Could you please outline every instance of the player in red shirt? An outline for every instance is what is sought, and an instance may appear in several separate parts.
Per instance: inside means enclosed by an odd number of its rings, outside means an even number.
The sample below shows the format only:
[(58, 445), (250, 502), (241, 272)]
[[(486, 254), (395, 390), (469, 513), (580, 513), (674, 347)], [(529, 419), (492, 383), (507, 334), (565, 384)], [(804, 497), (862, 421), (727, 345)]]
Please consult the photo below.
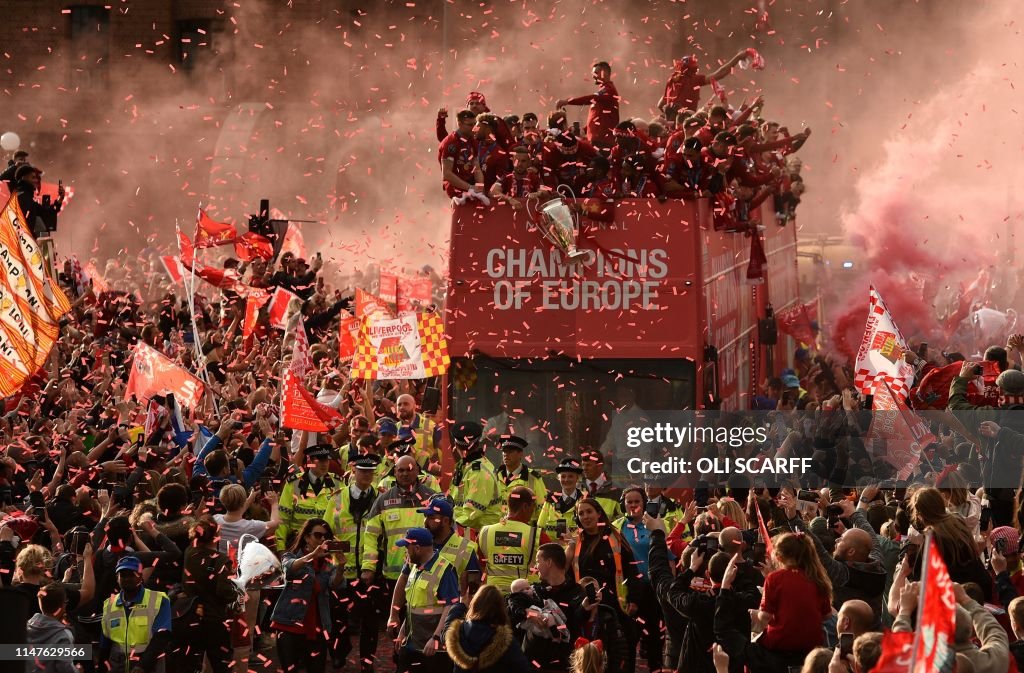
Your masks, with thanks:
[(585, 144), (570, 133), (562, 133), (544, 145), (543, 176), (543, 182), (549, 188), (554, 189), (561, 185), (568, 185), (577, 195), (586, 185), (586, 167), (597, 151), (589, 144)]
[[(476, 116), (469, 110), (462, 110), (457, 115), (458, 129), (449, 135), (442, 141), (438, 151), (438, 159), (442, 169), (443, 188), (448, 196), (452, 197), (454, 203), (464, 203), (467, 198), (475, 198), (489, 205), (489, 199), (481, 192), (484, 177), (477, 160), (478, 147), (474, 132)], [(475, 188), (478, 183), (481, 189)]]
[(588, 168), (587, 173), (590, 181), (584, 191), (585, 197), (600, 198), (608, 200), (615, 198), (616, 194), (615, 184), (609, 175), (610, 165), (608, 159), (601, 155), (597, 155), (592, 159)]
[(674, 118), (677, 112), (685, 109), (696, 110), (700, 100), (700, 88), (709, 84), (711, 80), (719, 81), (730, 74), (733, 67), (748, 55), (745, 50), (739, 53), (715, 71), (707, 75), (699, 74), (698, 69), (697, 57), (692, 55), (674, 61), (674, 70), (667, 83), (663, 95), (656, 106), (670, 119)]
[(610, 147), (613, 143), (613, 131), (619, 122), (619, 96), (616, 88), (611, 81), (611, 68), (608, 63), (603, 61), (594, 64), (592, 71), (593, 77), (598, 89), (594, 94), (556, 101), (556, 108), (563, 108), (568, 105), (590, 105), (586, 129), (587, 139), (596, 147)]
[(615, 182), (615, 186), (618, 197), (623, 198), (649, 198), (661, 196), (661, 191), (655, 180), (646, 170), (646, 158), (641, 154), (634, 154), (624, 158), (620, 167), (620, 176)]
[(492, 186), (491, 193), (497, 200), (510, 204), (514, 209), (522, 208), (522, 200), (537, 196), (541, 190), (541, 183), (539, 173), (533, 166), (533, 161), (527, 147), (519, 146), (513, 149), (513, 170), (507, 173)]
[(502, 148), (496, 137), (496, 130), (501, 119), (492, 114), (485, 113), (477, 116), (475, 134), (478, 146), (477, 159), (484, 177), (484, 193), (489, 193), (492, 187), (499, 178), (507, 173), (509, 168), (509, 153)]
[[(470, 92), (467, 97), (466, 108), (476, 116), (490, 112), (483, 94), (479, 92)], [(508, 149), (512, 143), (511, 132), (506, 123), (499, 117), (499, 123), (495, 130), (496, 137), (503, 148)], [(442, 143), (448, 135), (446, 127), (447, 107), (443, 107), (438, 110), (436, 122), (436, 132), (438, 141)]]

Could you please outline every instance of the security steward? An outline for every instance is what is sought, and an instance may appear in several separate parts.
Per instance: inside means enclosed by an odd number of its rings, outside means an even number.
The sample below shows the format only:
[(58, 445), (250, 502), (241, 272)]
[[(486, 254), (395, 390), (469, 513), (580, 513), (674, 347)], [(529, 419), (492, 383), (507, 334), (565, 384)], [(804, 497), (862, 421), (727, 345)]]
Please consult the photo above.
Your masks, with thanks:
[(434, 547), (432, 534), (426, 528), (414, 527), (395, 543), (406, 550), (408, 563), (404, 566), (393, 595), (387, 634), (394, 638), (398, 673), (451, 673), (453, 665), (443, 647), (441, 638), (450, 606), (460, 601), (459, 583), (454, 568)]
[(373, 480), (380, 458), (372, 453), (357, 457), (352, 464), (353, 470), (347, 481), (331, 497), (325, 518), (330, 525), (336, 539), (346, 544), (344, 574), (345, 582), (332, 605), (337, 636), (333, 643), (332, 656), (336, 670), (340, 670), (352, 649), (350, 624), (358, 624), (361, 671), (365, 673), (372, 670), (378, 643), (381, 587), (378, 581), (364, 582), (360, 577), (365, 533), (371, 509), (377, 499), (378, 492), (373, 485)]
[[(536, 470), (530, 469), (523, 461), (524, 453), (528, 443), (526, 439), (513, 435), (502, 435), (499, 439), (498, 444), (502, 454), (502, 465), (498, 466), (496, 473), (501, 489), (500, 495), (503, 506), (507, 503), (510, 492), (521, 485), (530, 489), (534, 495), (535, 501), (541, 502), (546, 498), (547, 490), (542, 477)], [(536, 523), (540, 510), (534, 507), (534, 517), (532, 523)]]
[(396, 461), (395, 470), (396, 484), (379, 495), (370, 510), (362, 543), (362, 554), (360, 579), (365, 583), (371, 583), (380, 571), (392, 589), (400, 576), (405, 560), (405, 553), (397, 544), (411, 528), (420, 527), (423, 521), (421, 510), (435, 493), (418, 481), (418, 466), (413, 456), (402, 456)]
[(280, 496), (279, 507), (281, 523), (276, 532), (278, 550), (286, 549), (291, 537), (299, 531), (306, 520), (314, 518), (324, 518), (331, 498), (335, 491), (343, 485), (330, 475), (330, 461), (333, 451), (332, 444), (318, 444), (305, 450), (307, 469), (299, 475), (292, 478), (285, 483)]
[(501, 518), (501, 506), (500, 487), (492, 464), (484, 455), (484, 446), (481, 440), (483, 429), (479, 423), (470, 421), (457, 424), (451, 431), (451, 436), (458, 461), (450, 487), (450, 494), (454, 503), (455, 522), (464, 528), (467, 536), (474, 537), (483, 526), (495, 523)]
[(468, 538), (461, 535), (455, 531), (453, 508), (450, 502), (441, 495), (432, 498), (428, 504), (420, 511), (424, 516), (424, 527), (431, 531), (434, 538), (434, 546), (454, 567), (459, 578), (463, 597), (467, 599), (475, 593), (481, 582), (481, 567), (478, 556), (476, 543)]
[(556, 469), (561, 489), (549, 494), (545, 501), (538, 518), (538, 527), (553, 541), (567, 542), (575, 533), (578, 527), (574, 514), (574, 508), (577, 501), (584, 497), (584, 493), (577, 487), (583, 471), (582, 463), (575, 458), (567, 457), (560, 462)]
[[(393, 461), (404, 455), (411, 455), (416, 459), (419, 470), (419, 481), (433, 491), (440, 492), (440, 485), (438, 479), (432, 474), (426, 471), (429, 466), (428, 463), (419, 458), (415, 452), (417, 441), (406, 428), (401, 428), (398, 437), (388, 448), (388, 456)], [(394, 467), (378, 482), (378, 489), (383, 492), (391, 488), (395, 484)]]
[(481, 531), (478, 543), (485, 566), (485, 583), (497, 587), (505, 594), (509, 593), (511, 583), (517, 579), (529, 579), (531, 583), (538, 581), (538, 577), (529, 573), (535, 554), (541, 542), (539, 530), (532, 522), (536, 508), (536, 501), (533, 492), (525, 486), (517, 486), (510, 491), (507, 502), (508, 516), (497, 524), (485, 526)]
[(103, 605), (101, 626), (100, 661), (108, 661), (111, 673), (135, 673), (139, 671), (164, 673), (167, 654), (171, 644), (172, 613), (168, 596), (162, 592), (146, 589), (143, 585), (141, 560), (134, 556), (125, 556), (118, 561), (115, 570), (120, 591), (106, 600)]

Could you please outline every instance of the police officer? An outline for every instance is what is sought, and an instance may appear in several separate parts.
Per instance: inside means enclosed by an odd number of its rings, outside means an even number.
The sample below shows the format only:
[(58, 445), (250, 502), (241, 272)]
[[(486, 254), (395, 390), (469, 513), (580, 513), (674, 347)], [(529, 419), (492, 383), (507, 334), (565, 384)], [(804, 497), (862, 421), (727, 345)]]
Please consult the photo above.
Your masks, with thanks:
[(363, 543), (370, 510), (376, 501), (378, 493), (373, 484), (373, 477), (380, 460), (377, 455), (369, 454), (354, 459), (352, 472), (346, 483), (331, 497), (325, 518), (335, 535), (335, 539), (347, 544), (344, 569), (345, 584), (339, 592), (338, 601), (331, 603), (335, 611), (334, 619), (338, 636), (333, 643), (332, 654), (336, 670), (340, 670), (352, 648), (349, 630), (349, 623), (359, 624), (359, 647), (361, 672), (372, 671), (378, 641), (380, 590), (379, 581), (363, 582), (359, 576), (362, 563)]
[(149, 672), (163, 673), (171, 638), (171, 605), (166, 593), (143, 588), (141, 560), (134, 556), (126, 556), (119, 560), (115, 569), (120, 592), (108, 598), (103, 604), (101, 627), (100, 661), (109, 661), (111, 673), (132, 673), (138, 670)]
[(381, 571), (391, 588), (399, 578), (405, 561), (405, 555), (402, 549), (396, 546), (397, 541), (403, 539), (411, 528), (420, 527), (424, 518), (420, 511), (434, 494), (432, 490), (418, 482), (418, 465), (412, 456), (402, 456), (396, 463), (395, 470), (396, 484), (379, 495), (370, 510), (362, 544), (361, 579), (366, 583), (373, 582), (379, 565), (383, 563)]
[(453, 508), (450, 502), (442, 496), (438, 495), (432, 498), (420, 512), (424, 515), (424, 527), (432, 532), (435, 547), (454, 567), (458, 575), (463, 594), (467, 599), (474, 594), (480, 584), (481, 568), (477, 552), (477, 544), (468, 538), (461, 535), (455, 531)]
[(424, 472), (435, 475), (440, 473), (440, 465), (438, 459), (439, 430), (436, 424), (424, 415), (417, 412), (415, 398), (407, 393), (398, 396), (396, 403), (400, 432), (404, 429), (410, 431), (414, 439), (414, 455)]
[[(442, 645), (441, 638), (450, 606), (459, 601), (460, 593), (458, 580), (454, 568), (434, 547), (432, 534), (425, 528), (413, 527), (395, 544), (406, 550), (408, 562), (403, 568), (392, 599), (389, 633), (394, 638), (398, 673), (450, 673), (453, 666)], [(399, 621), (404, 615), (404, 619), (399, 629)]]
[(536, 502), (533, 492), (525, 486), (517, 486), (510, 491), (507, 502), (508, 516), (499, 523), (486, 526), (481, 530), (478, 542), (481, 555), (485, 562), (486, 584), (495, 586), (507, 594), (513, 581), (525, 577), (535, 583), (538, 578), (529, 573), (537, 549), (540, 543), (538, 528), (533, 524)]
[[(529, 469), (523, 462), (524, 452), (528, 444), (526, 439), (513, 435), (502, 435), (499, 439), (498, 445), (502, 453), (502, 465), (498, 466), (496, 473), (501, 489), (501, 500), (503, 505), (508, 502), (509, 493), (516, 487), (524, 486), (530, 489), (534, 495), (535, 501), (542, 501), (546, 498), (547, 490), (542, 477), (536, 470)], [(534, 507), (534, 524), (540, 512), (539, 508)]]
[(307, 470), (287, 481), (282, 490), (279, 503), (279, 508), (281, 523), (276, 532), (277, 546), (281, 551), (287, 548), (290, 536), (296, 534), (306, 520), (314, 518), (324, 518), (331, 497), (342, 484), (330, 475), (330, 459), (334, 448), (328, 444), (316, 444), (305, 451)]
[(553, 540), (567, 541), (575, 532), (578, 526), (576, 522), (573, 510), (577, 501), (584, 497), (584, 493), (578, 488), (578, 483), (583, 472), (583, 467), (579, 460), (567, 457), (560, 462), (556, 469), (561, 489), (548, 495), (541, 510), (538, 520), (538, 527)]
[(470, 421), (457, 424), (451, 431), (455, 452), (460, 459), (456, 466), (450, 488), (450, 493), (455, 506), (454, 510), (455, 520), (459, 525), (471, 531), (479, 531), (483, 526), (498, 522), (501, 515), (501, 500), (499, 483), (496, 478), (493, 465), (484, 455), (484, 447), (481, 439), (483, 430), (479, 423)]
[[(435, 476), (426, 471), (429, 466), (415, 454), (416, 440), (407, 428), (400, 428), (398, 438), (388, 448), (388, 455), (392, 461), (404, 455), (411, 455), (416, 459), (419, 470), (419, 481), (435, 492), (441, 491), (439, 482)], [(393, 467), (378, 483), (378, 490), (385, 491), (392, 487), (395, 482)]]
[(608, 516), (609, 521), (614, 521), (624, 514), (620, 503), (623, 490), (612, 484), (604, 470), (604, 456), (598, 449), (590, 449), (582, 453), (582, 459), (584, 474), (584, 486), (587, 496), (596, 500)]

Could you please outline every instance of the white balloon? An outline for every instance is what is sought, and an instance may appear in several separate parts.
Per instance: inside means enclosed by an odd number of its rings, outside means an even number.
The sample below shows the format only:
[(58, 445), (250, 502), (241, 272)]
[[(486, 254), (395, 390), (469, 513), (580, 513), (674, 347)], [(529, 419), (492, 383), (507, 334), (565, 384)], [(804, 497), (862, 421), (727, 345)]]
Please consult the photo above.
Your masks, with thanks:
[(4, 132), (0, 137), (0, 148), (6, 151), (16, 151), (20, 146), (20, 138), (15, 132)]

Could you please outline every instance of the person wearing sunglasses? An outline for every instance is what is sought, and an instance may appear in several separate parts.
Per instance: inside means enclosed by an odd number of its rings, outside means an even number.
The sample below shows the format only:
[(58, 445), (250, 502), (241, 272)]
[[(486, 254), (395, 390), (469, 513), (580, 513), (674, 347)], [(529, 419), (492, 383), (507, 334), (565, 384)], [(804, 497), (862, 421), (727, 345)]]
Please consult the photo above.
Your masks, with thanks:
[(328, 656), (327, 645), (332, 626), (330, 601), (335, 594), (332, 590), (338, 589), (344, 580), (344, 553), (332, 549), (333, 534), (327, 522), (319, 518), (311, 518), (306, 521), (292, 543), (282, 556), (282, 564), (285, 575), (285, 586), (273, 610), (271, 627), (278, 632), (277, 646), (280, 664), (285, 673), (304, 671), (308, 673), (323, 673)]

